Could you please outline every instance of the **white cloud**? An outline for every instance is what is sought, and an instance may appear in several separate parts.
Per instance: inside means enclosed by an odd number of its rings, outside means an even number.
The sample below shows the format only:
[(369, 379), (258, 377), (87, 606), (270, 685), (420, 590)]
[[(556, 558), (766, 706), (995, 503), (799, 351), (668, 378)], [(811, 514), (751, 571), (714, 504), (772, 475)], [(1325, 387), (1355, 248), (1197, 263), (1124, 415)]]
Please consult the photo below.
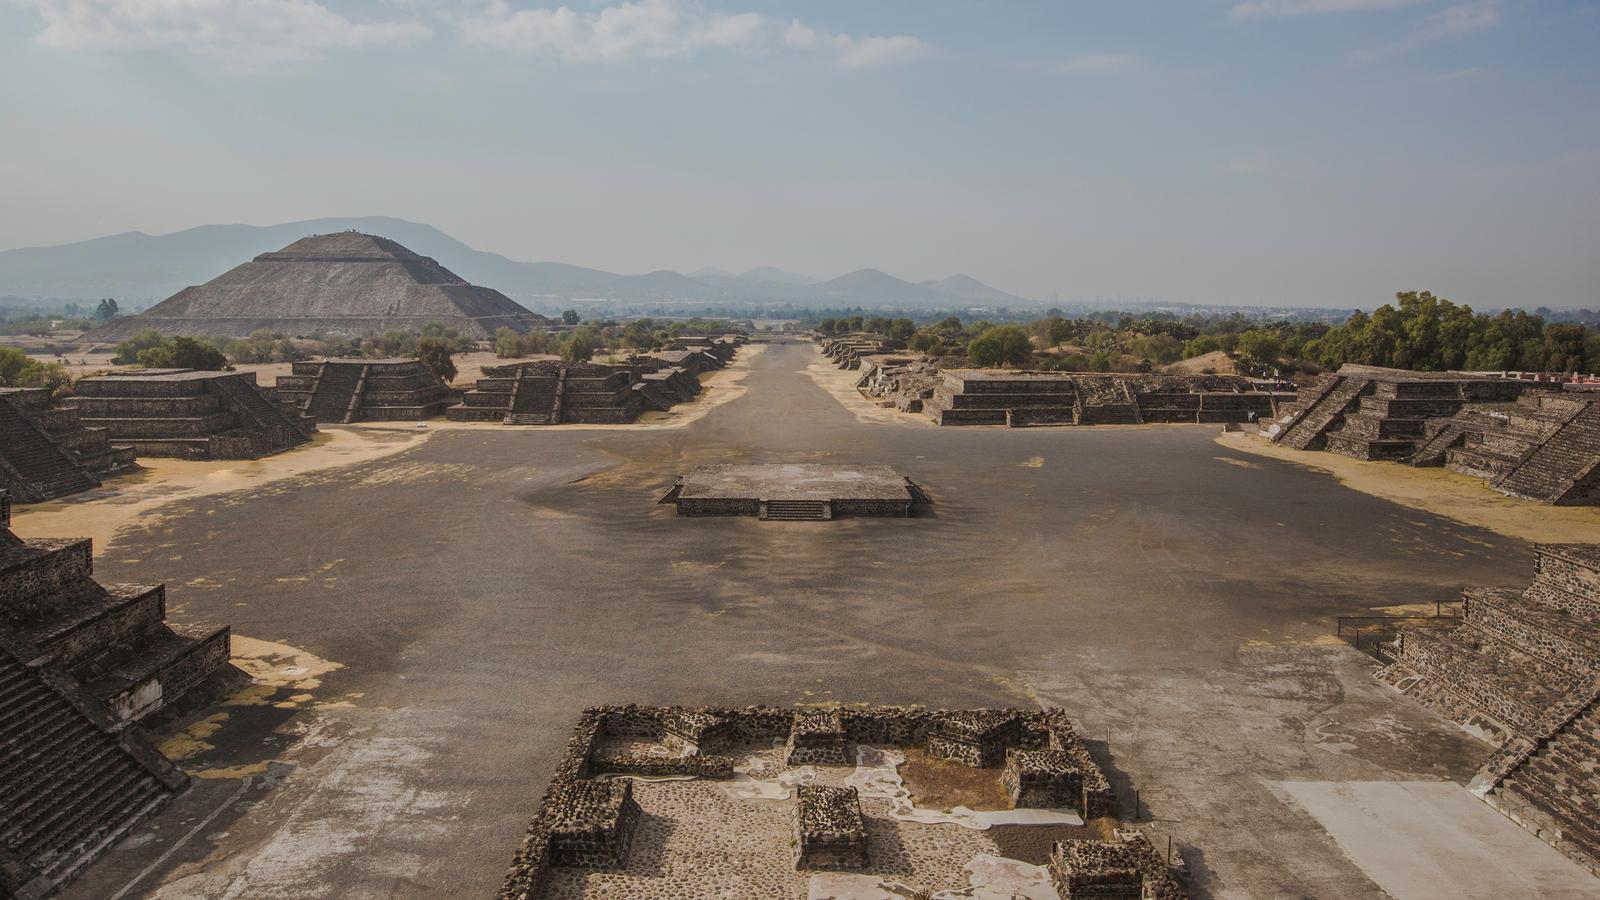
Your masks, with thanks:
[(905, 63), (925, 58), (933, 52), (932, 47), (915, 36), (867, 37), (853, 40), (839, 57), (838, 64), (844, 68), (864, 68)]
[(573, 62), (598, 63), (691, 56), (707, 48), (761, 52), (776, 48), (833, 54), (841, 68), (857, 68), (909, 61), (929, 54), (932, 48), (914, 36), (862, 37), (820, 31), (795, 20), (784, 26), (759, 13), (711, 13), (695, 0), (632, 0), (580, 13), (567, 6), (515, 9), (508, 0), (489, 0), (487, 5), (457, 21), (463, 37), (469, 43), (535, 54)]
[(1423, 4), (1431, 0), (1247, 0), (1234, 5), (1230, 10), (1230, 15), (1236, 19), (1254, 19), (1381, 10)]
[(170, 49), (226, 58), (232, 63), (248, 65), (312, 58), (330, 50), (414, 43), (431, 35), (426, 26), (411, 22), (357, 23), (312, 0), (16, 0), (38, 14), (44, 26), (34, 39), (45, 46), (74, 50), (132, 51)]
[(1427, 16), (1420, 25), (1404, 38), (1376, 49), (1360, 51), (1352, 55), (1357, 62), (1368, 62), (1410, 51), (1441, 40), (1463, 37), (1495, 27), (1500, 22), (1501, 12), (1497, 0), (1472, 0), (1443, 8)]
[(1055, 67), (1058, 71), (1068, 73), (1111, 74), (1128, 71), (1137, 67), (1141, 63), (1138, 58), (1130, 55), (1113, 53), (1080, 55), (1060, 62)]

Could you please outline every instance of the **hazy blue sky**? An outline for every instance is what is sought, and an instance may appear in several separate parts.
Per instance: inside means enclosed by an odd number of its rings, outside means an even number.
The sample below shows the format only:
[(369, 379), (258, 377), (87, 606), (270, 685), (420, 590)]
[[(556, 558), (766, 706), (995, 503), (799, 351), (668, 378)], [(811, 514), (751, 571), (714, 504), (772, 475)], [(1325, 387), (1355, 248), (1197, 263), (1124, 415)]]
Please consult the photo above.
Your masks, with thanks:
[(1183, 301), (1371, 306), (1403, 288), (1426, 288), (1475, 305), (1600, 305), (1600, 3), (1527, 0), (1188, 0), (1184, 2), (808, 2), (648, 0), (550, 5), (524, 0), (0, 0), (0, 247), (57, 243), (132, 229), (155, 233), (215, 222), (271, 223), (320, 216), (386, 214), (431, 223), (472, 245), (523, 260), (557, 260), (621, 271), (774, 265), (825, 277), (871, 265), (914, 280), (964, 271), (1002, 288), (1041, 297), (1159, 297)]

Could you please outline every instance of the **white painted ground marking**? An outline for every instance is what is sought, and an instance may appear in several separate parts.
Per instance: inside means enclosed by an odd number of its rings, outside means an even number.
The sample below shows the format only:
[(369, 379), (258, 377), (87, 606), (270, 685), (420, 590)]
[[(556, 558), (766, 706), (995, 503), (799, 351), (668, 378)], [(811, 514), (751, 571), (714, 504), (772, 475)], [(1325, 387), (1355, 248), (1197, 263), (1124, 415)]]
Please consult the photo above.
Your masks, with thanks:
[(1547, 900), (1600, 897), (1599, 880), (1453, 782), (1277, 782), (1272, 784), (1318, 821), (1355, 865), (1396, 900), (1436, 900), (1444, 898), (1538, 897)]

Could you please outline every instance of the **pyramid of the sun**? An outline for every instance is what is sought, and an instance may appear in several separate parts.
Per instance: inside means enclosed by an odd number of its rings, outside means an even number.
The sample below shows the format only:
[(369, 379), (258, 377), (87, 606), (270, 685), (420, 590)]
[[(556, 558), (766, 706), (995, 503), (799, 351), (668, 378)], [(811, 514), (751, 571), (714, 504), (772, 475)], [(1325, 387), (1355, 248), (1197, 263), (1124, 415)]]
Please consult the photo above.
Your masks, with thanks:
[(119, 341), (147, 329), (174, 334), (244, 337), (261, 328), (297, 337), (317, 333), (355, 335), (392, 329), (415, 331), (433, 321), (476, 337), (490, 337), (502, 325), (522, 333), (547, 321), (495, 290), (470, 284), (434, 261), (383, 237), (353, 231), (305, 237), (276, 252), (264, 253), (204, 284), (187, 288), (138, 315), (117, 319), (85, 335), (89, 341)]

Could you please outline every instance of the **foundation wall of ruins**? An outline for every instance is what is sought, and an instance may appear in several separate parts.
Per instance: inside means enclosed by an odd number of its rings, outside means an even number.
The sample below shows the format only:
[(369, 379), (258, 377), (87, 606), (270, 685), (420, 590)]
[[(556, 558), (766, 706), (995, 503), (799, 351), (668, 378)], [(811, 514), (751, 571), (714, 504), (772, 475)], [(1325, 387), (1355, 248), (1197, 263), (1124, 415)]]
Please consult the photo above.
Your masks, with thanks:
[(130, 638), (163, 623), (165, 618), (164, 590), (158, 587), (145, 594), (140, 602), (113, 608), (65, 633), (39, 641), (41, 648), (66, 665), (72, 665), (106, 647), (125, 642)]
[(1541, 545), (1536, 547), (1535, 580), (1529, 591), (1539, 589), (1538, 597), (1541, 601), (1591, 622), (1600, 622), (1600, 573), (1586, 563), (1566, 555), (1559, 546)]
[(1463, 611), (1473, 628), (1493, 638), (1515, 645), (1576, 676), (1591, 672), (1600, 672), (1600, 642), (1594, 641), (1597, 636), (1595, 625), (1584, 620), (1554, 621), (1552, 616), (1533, 616), (1526, 597), (1510, 592), (1468, 590), (1464, 596)]
[[(715, 730), (714, 742), (723, 748), (743, 743), (766, 747), (791, 733), (798, 710), (784, 707), (646, 707), (630, 705), (590, 708), (583, 712), (527, 833), (516, 852), (499, 896), (503, 900), (525, 900), (535, 895), (552, 861), (553, 832), (559, 823), (579, 818), (571, 807), (571, 785), (593, 774), (611, 770), (608, 759), (597, 759), (608, 736), (655, 741), (667, 740), (669, 718), (680, 732), (685, 721), (699, 723), (703, 735)], [(937, 729), (947, 715), (965, 721), (999, 711), (1013, 718), (1008, 733), (1016, 748), (1062, 750), (1062, 758), (1077, 770), (1082, 792), (1076, 804), (1086, 819), (1110, 815), (1115, 806), (1109, 783), (1060, 710), (1038, 712), (976, 710), (954, 711), (883, 707), (832, 710), (849, 743), (925, 746), (932, 729)], [(731, 777), (731, 759), (724, 756), (690, 755), (677, 761), (722, 759), (730, 765), (725, 774), (711, 774), (686, 768), (680, 772), (640, 770), (637, 774), (687, 774)]]
[(92, 571), (91, 546), (89, 540), (40, 540), (30, 542), (30, 546), (55, 551), (30, 557), (0, 569), (0, 607), (11, 613), (34, 610), (40, 599), (56, 593), (89, 576)]

